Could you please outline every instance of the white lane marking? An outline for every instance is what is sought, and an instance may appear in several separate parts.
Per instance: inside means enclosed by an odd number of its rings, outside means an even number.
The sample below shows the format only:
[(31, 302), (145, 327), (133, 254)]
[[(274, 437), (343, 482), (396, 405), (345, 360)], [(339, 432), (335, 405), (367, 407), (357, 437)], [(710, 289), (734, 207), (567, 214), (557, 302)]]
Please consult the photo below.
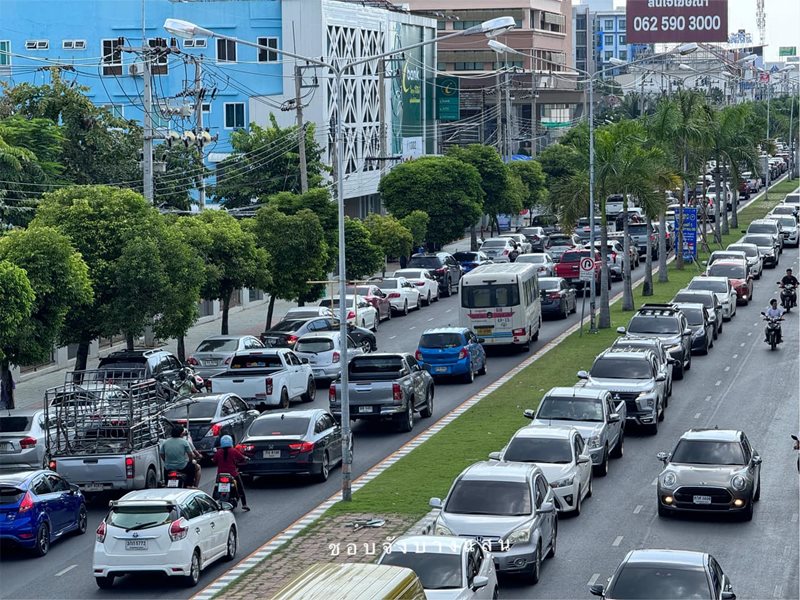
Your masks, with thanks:
[(427, 321), (429, 322), (434, 320), (435, 319), (431, 317), (431, 319), (430, 317)]
[(752, 332), (748, 332), (747, 334), (748, 336), (752, 336)]
[(658, 479), (659, 478), (655, 478), (651, 483), (651, 485), (657, 485)]
[(77, 564), (73, 564), (65, 568), (58, 572), (54, 575), (55, 577), (59, 577), (67, 573), (78, 566)]
[(722, 382), (723, 381), (720, 380), (716, 381), (715, 386), (720, 386)]
[(395, 339), (397, 337), (395, 334), (394, 336), (389, 336), (391, 337), (388, 339), (392, 340), (390, 339)]
[(448, 310), (447, 308), (445, 312), (452, 312), (452, 308), (449, 308)]
[(599, 578), (600, 578), (600, 574), (598, 573), (594, 573), (591, 577), (588, 582), (589, 587), (590, 586), (594, 585)]
[(794, 523), (798, 522), (798, 513), (794, 513), (791, 518), (791, 522)]
[(612, 544), (613, 547), (618, 547), (622, 541), (623, 540), (623, 536), (617, 536)]
[(409, 330), (412, 330), (416, 328), (415, 326), (411, 326), (410, 328), (409, 326)]
[(731, 366), (727, 366), (724, 368), (724, 372), (726, 372), (730, 371)]
[(634, 514), (639, 514), (643, 508), (643, 505), (637, 505), (634, 510), (633, 513)]
[(701, 412), (700, 414), (699, 412), (694, 415), (694, 419), (699, 419), (701, 415)]
[(744, 347), (745, 345), (745, 344), (743, 341), (741, 344), (740, 342), (740, 347)]
[(710, 401), (712, 396), (710, 395), (709, 395), (705, 397), (704, 401)]
[(782, 584), (777, 584), (774, 589), (773, 598), (780, 598), (782, 594)]
[(733, 354), (732, 357), (734, 359), (738, 358), (738, 354)]

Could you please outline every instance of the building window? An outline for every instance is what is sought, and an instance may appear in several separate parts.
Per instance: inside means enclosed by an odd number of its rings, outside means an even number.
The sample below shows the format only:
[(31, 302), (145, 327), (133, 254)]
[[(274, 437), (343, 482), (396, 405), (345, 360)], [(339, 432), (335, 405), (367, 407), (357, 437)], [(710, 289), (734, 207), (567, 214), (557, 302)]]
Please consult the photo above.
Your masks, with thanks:
[(621, 31), (626, 31), (626, 19), (621, 17), (618, 21), (618, 30)]
[(438, 71), (446, 71), (447, 69), (447, 64), (443, 62), (438, 62), (436, 67)]
[(446, 29), (446, 22), (442, 20), (438, 20), (440, 21), (437, 21), (437, 30), (439, 30), (441, 31)]
[(464, 21), (453, 21), (453, 29), (457, 30), (461, 30), (468, 29), (471, 27), (480, 25), (483, 22), (474, 20), (468, 20)]
[(612, 19), (605, 19), (604, 22), (604, 30), (607, 31), (614, 31), (614, 20)]
[(216, 58), (217, 62), (236, 62), (236, 44), (234, 41), (222, 39), (217, 40), (216, 50), (217, 56)]
[(612, 35), (605, 35), (604, 38), (604, 46), (612, 47), (614, 44), (614, 36)]
[(618, 54), (619, 54), (619, 59), (622, 60), (627, 61), (628, 59), (628, 54), (626, 50), (620, 50)]
[(11, 65), (10, 40), (0, 40), (0, 74), (10, 74), (11, 70)]
[(543, 50), (535, 50), (533, 55), (534, 61), (533, 68), (538, 71), (560, 71), (565, 70), (566, 62), (566, 54), (562, 52), (558, 52)]
[(110, 111), (112, 115), (116, 118), (124, 119), (124, 106), (116, 104), (103, 104), (102, 106)]
[(498, 61), (494, 63), (493, 68), (498, 69), (508, 68), (509, 69), (518, 68), (523, 69), (523, 61), (519, 61)]
[(483, 70), (484, 63), (480, 62), (456, 62), (454, 66), (454, 71), (479, 71)]
[(194, 38), (192, 39), (188, 39), (183, 41), (184, 48), (207, 48), (207, 38)]
[(576, 47), (576, 60), (585, 60), (586, 58), (587, 52), (585, 47)]
[(202, 105), (201, 109), (205, 117), (206, 116), (211, 113), (211, 104), (209, 103), (202, 103)]
[(102, 74), (105, 76), (118, 76), (122, 74), (122, 54), (120, 48), (122, 40), (120, 37), (115, 39), (106, 39), (102, 40)]
[(245, 107), (244, 103), (225, 103), (224, 108), (225, 117), (224, 120), (224, 125), (225, 129), (241, 129), (245, 127)]
[(576, 30), (580, 30), (581, 31), (586, 30), (586, 17), (585, 13), (580, 15), (576, 15), (576, 24), (575, 26)]
[(626, 45), (626, 35), (623, 34), (619, 36), (619, 40), (618, 42), (620, 46)]
[(86, 40), (62, 40), (62, 49), (69, 50), (84, 50), (86, 47)]
[(606, 51), (604, 54), (604, 61), (607, 62), (613, 57), (613, 51)]
[(26, 50), (49, 50), (49, 40), (26, 40), (25, 45)]
[[(279, 58), (278, 52), (261, 48), (258, 48), (258, 62), (267, 63), (273, 63), (278, 62)], [(259, 37), (256, 42), (261, 46), (267, 46), (268, 48), (277, 49), (278, 47), (278, 37)]]
[(156, 50), (153, 61), (151, 63), (151, 73), (154, 75), (168, 75), (168, 65), (167, 40), (163, 38), (148, 39), (148, 46), (152, 49)]

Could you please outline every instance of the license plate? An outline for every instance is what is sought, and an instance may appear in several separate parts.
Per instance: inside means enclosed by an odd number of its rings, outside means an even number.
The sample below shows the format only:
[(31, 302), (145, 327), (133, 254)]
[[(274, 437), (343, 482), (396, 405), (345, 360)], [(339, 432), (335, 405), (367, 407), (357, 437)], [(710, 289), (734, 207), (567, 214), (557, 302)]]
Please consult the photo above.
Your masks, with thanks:
[(148, 540), (126, 540), (125, 547), (127, 551), (148, 551)]
[(13, 444), (9, 442), (4, 442), (0, 443), (0, 452), (13, 452)]
[(208, 359), (203, 361), (203, 365), (206, 366), (216, 366), (219, 364), (219, 360), (215, 359)]
[(435, 367), (434, 370), (435, 372), (440, 373), (447, 373), (448, 371), (448, 367)]
[(696, 504), (710, 505), (713, 499), (709, 496), (700, 495), (696, 495), (694, 496), (693, 497), (693, 503)]
[(84, 485), (83, 487), (83, 491), (90, 492), (96, 492), (104, 490), (102, 485), (90, 484), (92, 485)]
[(358, 412), (361, 413), (371, 413), (372, 411), (372, 407), (370, 406), (359, 406), (358, 408)]
[(266, 450), (262, 452), (262, 457), (265, 458), (280, 458), (281, 454), (281, 450)]
[(167, 488), (178, 488), (179, 486), (179, 481), (175, 479), (173, 479), (167, 481)]
[(229, 493), (231, 490), (231, 484), (229, 483), (222, 483), (218, 484), (218, 491), (221, 493)]
[(476, 327), (476, 334), (480, 336), (481, 335), (490, 335), (492, 331), (492, 327)]

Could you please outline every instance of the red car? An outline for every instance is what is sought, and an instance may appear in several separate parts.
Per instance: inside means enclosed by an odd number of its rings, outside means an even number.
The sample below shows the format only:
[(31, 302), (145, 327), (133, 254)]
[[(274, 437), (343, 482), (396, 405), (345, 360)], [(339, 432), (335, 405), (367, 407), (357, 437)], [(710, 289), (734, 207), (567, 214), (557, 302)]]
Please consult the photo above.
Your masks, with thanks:
[(724, 277), (728, 278), (737, 295), (737, 304), (747, 305), (752, 298), (754, 285), (753, 278), (747, 265), (746, 261), (731, 259), (718, 260), (708, 267), (706, 275), (711, 276)]
[(360, 295), (376, 309), (379, 321), (391, 319), (392, 314), (390, 301), (388, 297), (377, 285), (369, 284), (361, 285), (348, 285), (346, 289), (346, 293)]
[[(596, 251), (593, 253), (587, 249), (573, 248), (564, 252), (560, 262), (555, 265), (555, 276), (560, 277), (565, 279), (569, 285), (579, 291), (589, 291), (590, 285), (586, 282), (580, 280), (580, 259), (590, 257), (594, 254), (595, 264), (595, 290), (599, 295), (601, 276), (601, 253)], [(610, 275), (609, 277), (609, 288), (610, 286)]]

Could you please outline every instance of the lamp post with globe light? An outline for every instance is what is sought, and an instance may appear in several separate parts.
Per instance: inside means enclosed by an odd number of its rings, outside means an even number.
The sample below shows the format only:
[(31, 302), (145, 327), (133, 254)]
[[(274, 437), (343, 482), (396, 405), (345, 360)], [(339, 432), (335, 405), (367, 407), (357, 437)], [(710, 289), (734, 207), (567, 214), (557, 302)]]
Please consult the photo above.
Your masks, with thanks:
[[(166, 19), (164, 29), (178, 37), (189, 39), (199, 36), (220, 39), (272, 52), (328, 69), (334, 78), (336, 120), (335, 125), (335, 138), (336, 190), (338, 209), (338, 246), (339, 314), (340, 338), (347, 340), (347, 308), (344, 299), (346, 295), (346, 254), (344, 227), (344, 162), (345, 144), (342, 121), (344, 84), (344, 75), (348, 70), (360, 65), (452, 38), (483, 33), (490, 38), (515, 27), (514, 17), (506, 16), (492, 19), (452, 34), (426, 40), (375, 55), (353, 59), (331, 59), (329, 63), (319, 58), (307, 57), (278, 48), (269, 47), (247, 40), (221, 34), (180, 19)], [(341, 399), (342, 453), (342, 499), (348, 502), (351, 498), (352, 451), (348, 383), (348, 353), (347, 344), (342, 343), (340, 360), (342, 365), (340, 384)]]

